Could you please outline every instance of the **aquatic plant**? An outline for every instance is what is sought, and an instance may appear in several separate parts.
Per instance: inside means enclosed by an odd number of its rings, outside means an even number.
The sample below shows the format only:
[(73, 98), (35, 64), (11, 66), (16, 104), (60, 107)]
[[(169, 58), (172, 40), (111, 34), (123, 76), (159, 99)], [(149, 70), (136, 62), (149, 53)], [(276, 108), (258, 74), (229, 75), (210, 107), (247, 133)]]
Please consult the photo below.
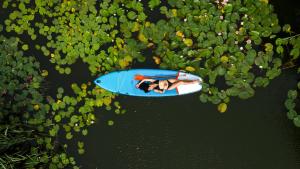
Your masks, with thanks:
[[(285, 69), (290, 68), (295, 68), (297, 69), (297, 73), (300, 74), (299, 58), (300, 52), (300, 34), (295, 34), (291, 29), (291, 25), (287, 24), (283, 26), (283, 31), (289, 34), (290, 36), (283, 38), (277, 38), (276, 41), (276, 45), (277, 45), (276, 49), (277, 53), (283, 55), (287, 55), (289, 56), (287, 61), (283, 64), (283, 68)], [(297, 88), (289, 90), (287, 94), (287, 98), (284, 104), (287, 110), (287, 116), (291, 121), (292, 119), (295, 126), (300, 127), (300, 117), (299, 112), (300, 98), (299, 94), (300, 88), (300, 82), (298, 78)]]
[(61, 88), (58, 88), (57, 98), (55, 99), (49, 98), (49, 102), (51, 106), (53, 120), (48, 119), (49, 123), (52, 126), (48, 133), (52, 136), (56, 136), (60, 129), (64, 129), (66, 139), (72, 139), (74, 133), (80, 133), (84, 136), (88, 134), (87, 127), (91, 125), (96, 122), (95, 112), (95, 108), (105, 107), (106, 110), (111, 110), (112, 108), (111, 104), (113, 103), (114, 107), (115, 114), (124, 114), (126, 110), (121, 110), (120, 102), (113, 102), (115, 96), (114, 94), (98, 87), (91, 87), (91, 83), (85, 84), (81, 84), (79, 87), (75, 82), (71, 86), (74, 92), (74, 96), (63, 95), (65, 89)]
[(245, 99), (254, 95), (256, 87), (264, 87), (268, 85), (270, 80), (281, 74), (281, 57), (274, 55), (274, 51), (272, 42), (281, 28), (278, 24), (278, 20), (276, 15), (273, 11), (273, 7), (265, 1), (218, 1), (214, 2), (201, 0), (191, 1), (192, 0), (181, 1), (169, 0), (167, 6), (158, 6), (161, 12), (168, 20), (161, 19), (156, 23), (146, 23), (140, 30), (140, 36), (139, 40), (155, 50), (155, 54), (161, 61), (160, 68), (182, 69), (199, 75), (205, 79), (200, 99), (203, 103), (208, 101), (217, 104), (222, 103), (221, 107), (230, 101), (230, 97), (235, 96)]
[[(83, 4), (76, 1), (65, 1), (61, 3), (49, 1), (40, 1), (36, 0), (35, 6), (28, 1), (16, 1), (12, 3), (3, 2), (3, 7), (9, 7), (14, 8), (18, 5), (20, 7), (10, 13), (9, 18), (5, 20), (5, 28), (7, 32), (15, 31), (18, 35), (27, 32), (34, 41), (40, 34), (49, 40), (45, 44), (35, 45), (35, 49), (41, 50), (46, 56), (50, 56), (50, 62), (57, 63), (55, 68), (61, 73), (71, 74), (71, 70), (69, 67), (61, 68), (60, 65), (73, 64), (79, 56), (86, 62), (90, 64), (90, 69), (92, 73), (105, 71), (118, 68), (126, 68), (134, 58), (140, 56), (138, 48), (140, 45), (130, 40), (115, 37), (118, 31), (113, 29), (117, 24), (120, 25), (125, 37), (130, 37), (132, 32), (138, 31), (140, 22), (144, 22), (145, 16), (142, 11), (141, 4), (136, 2), (126, 3), (117, 2), (112, 4), (108, 1), (104, 1), (99, 5), (101, 9), (100, 13), (95, 10), (95, 3), (88, 3)], [(72, 139), (75, 133), (79, 132), (84, 136), (88, 134), (87, 127), (95, 122), (94, 107), (100, 107), (105, 106), (106, 110), (112, 110), (117, 114), (124, 114), (126, 110), (121, 110), (120, 102), (113, 102), (114, 95), (97, 87), (92, 90), (87, 88), (92, 83), (83, 84), (79, 87), (75, 83), (71, 86), (76, 97), (64, 95), (64, 88), (58, 88), (55, 101), (52, 97), (47, 96), (47, 101), (50, 104), (35, 104), (32, 109), (36, 111), (44, 110), (43, 106), (47, 106), (47, 114), (41, 115), (43, 123), (42, 125), (39, 118), (31, 118), (29, 122), (37, 126), (40, 132), (45, 132), (49, 134), (45, 137), (36, 139), (38, 144), (45, 147), (47, 151), (54, 151), (56, 148), (55, 140), (59, 133), (65, 133), (65, 139)], [(52, 160), (48, 164), (50, 168), (60, 168), (70, 165), (75, 165), (74, 159), (63, 154), (53, 154)], [(21, 48), (26, 51), (30, 48), (29, 45), (22, 42)], [(44, 77), (48, 75), (48, 70), (42, 70), (41, 75), (35, 77)], [(100, 50), (100, 46), (107, 44), (111, 46), (106, 50)], [(83, 146), (79, 146), (78, 153), (82, 154), (84, 151)], [(41, 83), (34, 83), (36, 89), (39, 89)], [(116, 8), (122, 4), (127, 10)], [(133, 5), (136, 11), (128, 11)], [(65, 28), (65, 22), (69, 22), (69, 27)], [(109, 17), (111, 11), (114, 13), (114, 17)], [(53, 11), (54, 15), (44, 11)], [(34, 32), (38, 28), (39, 35)], [(71, 49), (68, 47), (78, 45)], [(29, 12), (31, 17), (26, 17)], [(112, 23), (117, 21), (120, 20), (120, 23)], [(108, 120), (109, 126), (112, 120)], [(118, 15), (122, 18), (117, 20)], [(67, 150), (67, 145), (63, 148)], [(60, 59), (61, 54), (64, 58)], [(24, 25), (25, 21), (28, 26)], [(95, 95), (95, 98), (90, 97)], [(40, 99), (44, 98), (39, 96)]]
[[(5, 0), (2, 5), (4, 8), (18, 6), (9, 16), (5, 21), (7, 32), (14, 31), (20, 34), (26, 31), (34, 41), (38, 34), (33, 30), (38, 29), (39, 34), (47, 38), (48, 42), (43, 45), (37, 47), (48, 57), (51, 62), (56, 64), (55, 68), (61, 73), (71, 74), (71, 70), (67, 65), (74, 64), (79, 57), (89, 65), (89, 69), (93, 75), (100, 71), (102, 72), (126, 68), (131, 63), (134, 58), (143, 59), (140, 51), (144, 46), (131, 40), (132, 34), (138, 31), (144, 23), (146, 16), (144, 12), (142, 3), (137, 1), (117, 1), (105, 0), (101, 2), (95, 0), (91, 0), (85, 3), (74, 0), (60, 2), (58, 1), (44, 1), (38, 0), (30, 4), (30, 1), (18, 1), (8, 4), (9, 0)], [(24, 51), (29, 47), (24, 45)], [(42, 18), (41, 20), (37, 16)]]
[[(134, 60), (144, 61), (143, 50), (147, 48), (153, 49), (153, 61), (162, 68), (184, 70), (199, 75), (204, 78), (203, 89), (199, 99), (203, 102), (211, 102), (218, 105), (217, 110), (222, 113), (226, 112), (231, 97), (235, 96), (244, 99), (254, 96), (256, 87), (266, 87), (270, 81), (279, 75), (282, 67), (294, 66), (299, 54), (300, 37), (296, 35), (285, 38), (277, 38), (281, 28), (278, 24), (278, 20), (267, 0), (217, 0), (213, 1), (205, 0), (187, 0), (183, 1), (169, 0), (163, 3), (159, 0), (152, 0), (145, 2), (126, 0), (105, 0), (101, 1), (91, 0), (85, 2), (76, 0), (55, 1), (51, 0), (13, 0), (2, 0), (0, 4), (3, 9), (7, 9), (8, 17), (4, 21), (4, 26), (0, 25), (0, 30), (25, 36), (13, 39), (0, 38), (1, 46), (0, 54), (3, 59), (0, 60), (4, 73), (0, 75), (2, 97), (0, 99), (2, 106), (0, 120), (8, 123), (0, 130), (5, 132), (7, 126), (18, 123), (23, 123), (37, 129), (37, 133), (33, 132), (24, 132), (30, 135), (24, 137), (35, 143), (39, 149), (29, 149), (21, 153), (9, 154), (0, 157), (0, 165), (12, 165), (11, 157), (17, 159), (16, 166), (29, 160), (30, 168), (44, 164), (51, 168), (76, 167), (75, 159), (64, 152), (68, 149), (67, 143), (62, 147), (55, 139), (62, 134), (68, 141), (80, 134), (88, 136), (88, 127), (96, 122), (95, 110), (111, 110), (118, 114), (125, 114), (119, 102), (115, 101), (116, 95), (97, 87), (93, 87), (90, 82), (79, 84), (75, 83), (71, 84), (72, 94), (66, 94), (62, 87), (57, 89), (56, 98), (45, 97), (39, 92), (44, 77), (48, 76), (48, 70), (39, 70), (39, 63), (32, 57), (22, 57), (23, 52), (17, 50), (17, 46), (24, 51), (39, 50), (54, 64), (57, 71), (63, 74), (72, 74), (70, 66), (79, 59), (86, 63), (92, 75), (97, 75), (118, 69), (128, 68)], [(300, 126), (300, 118), (295, 109), (296, 104), (299, 100), (298, 90), (291, 90), (288, 94), (288, 98), (285, 104), (288, 110), (288, 117), (293, 120), (296, 126)], [(152, 11), (159, 10), (163, 19), (153, 23), (149, 22), (144, 8), (148, 8)], [(293, 58), (282, 66), (282, 61), (286, 45), (294, 47), (289, 53)], [(84, 143), (78, 140), (77, 149), (79, 154), (84, 154)], [(8, 142), (6, 136), (0, 138), (7, 141), (5, 146), (17, 146), (12, 142)], [(291, 30), (290, 25), (284, 25), (281, 30), (288, 32)], [(11, 135), (15, 141), (21, 141), (22, 136)], [(117, 123), (111, 118), (106, 124), (112, 126)], [(27, 131), (28, 127), (17, 126), (20, 130)], [(29, 35), (31, 41), (23, 37)], [(29, 140), (23, 139), (20, 145)]]
[[(0, 96), (0, 148), (0, 164), (1, 168), (35, 168), (44, 167), (52, 163), (50, 160), (53, 156), (58, 155), (63, 151), (54, 150), (59, 148), (59, 144), (55, 144), (54, 140), (45, 132), (48, 128), (45, 124), (50, 107), (43, 96), (40, 87), (43, 81), (43, 77), (40, 75), (39, 64), (33, 56), (23, 56), (23, 52), (17, 49), (23, 44), (18, 38), (7, 38), (1, 35), (0, 38)], [(68, 165), (61, 165), (60, 169)]]

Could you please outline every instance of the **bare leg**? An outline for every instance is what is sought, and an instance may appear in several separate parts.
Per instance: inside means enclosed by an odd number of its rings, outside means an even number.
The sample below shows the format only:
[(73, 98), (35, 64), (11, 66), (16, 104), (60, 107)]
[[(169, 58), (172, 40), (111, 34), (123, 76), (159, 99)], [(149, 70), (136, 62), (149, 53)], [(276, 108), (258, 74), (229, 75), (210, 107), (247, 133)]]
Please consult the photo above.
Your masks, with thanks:
[(177, 87), (181, 85), (192, 84), (199, 83), (199, 81), (197, 80), (180, 80), (176, 82), (171, 85), (168, 89), (169, 90), (175, 89)]
[(175, 79), (168, 79), (169, 82), (173, 83), (179, 80)]

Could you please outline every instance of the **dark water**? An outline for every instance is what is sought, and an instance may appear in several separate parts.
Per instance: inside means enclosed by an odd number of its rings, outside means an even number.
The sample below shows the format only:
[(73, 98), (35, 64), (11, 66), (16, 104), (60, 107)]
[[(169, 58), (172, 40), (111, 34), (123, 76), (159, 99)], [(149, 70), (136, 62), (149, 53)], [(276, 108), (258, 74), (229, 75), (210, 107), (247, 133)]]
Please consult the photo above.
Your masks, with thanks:
[[(95, 113), (98, 119), (97, 123), (89, 128), (89, 134), (84, 137), (75, 137), (72, 141), (76, 147), (77, 140), (85, 141), (85, 155), (77, 155), (75, 148), (69, 152), (76, 157), (78, 164), (84, 169), (206, 169), (300, 169), (300, 129), (293, 126), (292, 122), (287, 119), (283, 104), (288, 90), (296, 86), (297, 73), (291, 70), (285, 70), (281, 76), (272, 81), (268, 87), (257, 89), (255, 97), (245, 100), (235, 98), (231, 100), (227, 112), (223, 114), (217, 113), (216, 106), (209, 103), (203, 104), (199, 101), (198, 94), (175, 97), (161, 98), (146, 98), (123, 96), (117, 98), (128, 112), (124, 115), (120, 116), (102, 110)], [(36, 53), (33, 49), (26, 52), (38, 57), (42, 69), (48, 69), (49, 75), (46, 80), (47, 92), (55, 95), (57, 87), (62, 86), (66, 89), (66, 94), (71, 93), (69, 87), (72, 82), (85, 83), (96, 78), (90, 76), (86, 65), (79, 61), (72, 67), (72, 74), (67, 76), (61, 75), (54, 70), (54, 66), (40, 53)], [(279, 16), (281, 24), (289, 23), (300, 32), (300, 1), (292, 0), (270, 0)], [(134, 63), (133, 68), (158, 68), (150, 59), (145, 63)], [(109, 119), (115, 120), (115, 125), (110, 127), (106, 124)], [(146, 51), (145, 55), (151, 57), (151, 51)], [(150, 20), (155, 20), (156, 15)], [(35, 42), (40, 44), (41, 40)]]

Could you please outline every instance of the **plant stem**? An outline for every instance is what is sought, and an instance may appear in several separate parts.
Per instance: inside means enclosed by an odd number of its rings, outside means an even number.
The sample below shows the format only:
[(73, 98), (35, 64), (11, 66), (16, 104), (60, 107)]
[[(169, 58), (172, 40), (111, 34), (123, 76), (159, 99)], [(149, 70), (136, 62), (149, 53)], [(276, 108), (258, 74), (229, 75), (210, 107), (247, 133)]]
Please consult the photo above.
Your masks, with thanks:
[(298, 34), (296, 35), (284, 38), (282, 39), (285, 40), (286, 40), (297, 37), (298, 36), (300, 36), (300, 34)]

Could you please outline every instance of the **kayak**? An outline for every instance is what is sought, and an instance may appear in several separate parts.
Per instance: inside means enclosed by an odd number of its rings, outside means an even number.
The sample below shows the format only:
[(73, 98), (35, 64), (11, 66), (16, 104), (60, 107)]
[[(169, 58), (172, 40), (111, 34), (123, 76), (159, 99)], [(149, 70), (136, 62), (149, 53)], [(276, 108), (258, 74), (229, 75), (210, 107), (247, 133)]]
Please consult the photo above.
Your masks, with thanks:
[(191, 84), (187, 84), (181, 85), (176, 88), (172, 90), (167, 90), (163, 93), (159, 93), (152, 91), (145, 93), (143, 90), (136, 88), (136, 84), (140, 81), (135, 79), (136, 75), (151, 76), (158, 77), (153, 79), (161, 78), (168, 79), (175, 78), (179, 80), (198, 80), (203, 81), (200, 77), (192, 74), (180, 71), (169, 70), (151, 69), (130, 69), (132, 70), (115, 71), (101, 76), (94, 80), (94, 83), (102, 88), (115, 93), (120, 94), (135, 96), (153, 97), (174, 96), (182, 95), (196, 92), (201, 91), (202, 85), (197, 83)]

